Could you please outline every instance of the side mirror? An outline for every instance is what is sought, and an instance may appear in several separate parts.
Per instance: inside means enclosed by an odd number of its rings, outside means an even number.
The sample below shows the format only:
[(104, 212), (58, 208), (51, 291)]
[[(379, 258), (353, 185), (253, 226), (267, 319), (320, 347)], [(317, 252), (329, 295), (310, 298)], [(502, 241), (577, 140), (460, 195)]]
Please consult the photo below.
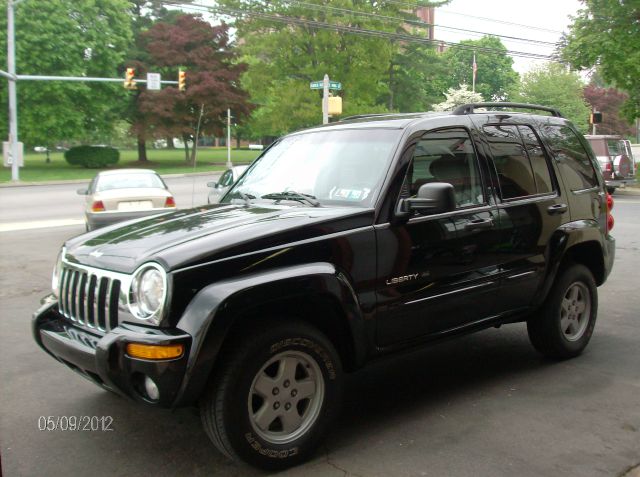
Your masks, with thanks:
[(218, 183), (214, 181), (211, 181), (206, 183), (207, 187), (216, 188), (217, 188), (218, 184)]
[(426, 183), (420, 187), (418, 191), (417, 197), (408, 198), (401, 201), (398, 207), (397, 215), (409, 217), (413, 211), (423, 215), (431, 215), (453, 211), (456, 205), (454, 189), (451, 184), (442, 182)]
[(88, 189), (86, 188), (80, 188), (76, 191), (78, 195), (88, 195)]

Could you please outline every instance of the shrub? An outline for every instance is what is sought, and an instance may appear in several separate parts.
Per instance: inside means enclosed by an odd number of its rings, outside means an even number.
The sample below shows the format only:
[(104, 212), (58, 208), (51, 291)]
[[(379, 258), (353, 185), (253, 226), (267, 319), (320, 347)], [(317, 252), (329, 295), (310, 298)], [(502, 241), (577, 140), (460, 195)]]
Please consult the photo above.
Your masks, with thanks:
[(119, 161), (120, 155), (118, 150), (114, 148), (105, 146), (90, 146), (84, 145), (71, 148), (64, 153), (65, 160), (71, 165), (79, 165), (88, 168), (102, 168), (110, 165), (115, 164)]

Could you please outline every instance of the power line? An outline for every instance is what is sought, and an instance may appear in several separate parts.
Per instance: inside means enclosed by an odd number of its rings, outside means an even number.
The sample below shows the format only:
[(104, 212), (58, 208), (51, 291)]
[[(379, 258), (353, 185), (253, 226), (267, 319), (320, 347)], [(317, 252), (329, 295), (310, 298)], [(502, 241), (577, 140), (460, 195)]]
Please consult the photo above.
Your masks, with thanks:
[[(528, 25), (502, 20), (495, 19), (456, 12), (445, 10), (437, 10), (443, 13), (477, 19), (495, 23), (510, 25), (533, 30), (542, 31), (559, 34), (562, 34), (563, 32), (530, 25)], [(411, 8), (415, 8), (424, 7), (425, 5), (418, 4), (395, 0), (386, 0), (387, 2), (402, 6), (405, 6)]]
[(551, 33), (562, 34), (562, 31), (548, 29), (541, 27), (516, 23), (503, 20), (494, 19), (483, 17), (460, 13), (444, 10), (439, 10), (444, 13), (471, 18), (497, 23), (515, 26), (528, 29), (547, 32)]
[(419, 20), (407, 19), (398, 17), (390, 16), (367, 12), (358, 11), (350, 9), (315, 4), (297, 0), (285, 0), (285, 3), (291, 3), (305, 6), (314, 10), (322, 11), (323, 10), (331, 10), (350, 14), (400, 22), (423, 28), (439, 28), (445, 30), (458, 31), (482, 35), (488, 35), (511, 40), (518, 42), (531, 43), (555, 47), (557, 43), (498, 34), (479, 31), (426, 22)]
[(237, 18), (244, 16), (254, 17), (283, 23), (299, 25), (319, 29), (364, 35), (365, 36), (379, 37), (402, 41), (436, 45), (444, 45), (454, 48), (470, 50), (492, 54), (508, 54), (512, 56), (552, 61), (554, 56), (511, 50), (502, 50), (474, 45), (466, 45), (458, 43), (434, 40), (413, 35), (388, 32), (323, 22), (296, 17), (292, 17), (247, 10), (237, 10), (230, 8), (197, 4), (185, 4), (180, 2), (164, 1), (165, 4), (201, 12), (217, 13)]

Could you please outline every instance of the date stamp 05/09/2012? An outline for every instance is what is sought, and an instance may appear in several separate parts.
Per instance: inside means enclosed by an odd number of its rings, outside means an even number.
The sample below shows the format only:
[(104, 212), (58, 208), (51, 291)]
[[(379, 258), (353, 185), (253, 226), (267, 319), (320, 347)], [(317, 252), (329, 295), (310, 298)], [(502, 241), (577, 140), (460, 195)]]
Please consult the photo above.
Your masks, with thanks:
[(69, 416), (39, 416), (37, 426), (39, 431), (61, 431), (84, 432), (108, 432), (114, 430), (113, 424), (114, 420), (112, 416), (78, 416), (73, 415)]

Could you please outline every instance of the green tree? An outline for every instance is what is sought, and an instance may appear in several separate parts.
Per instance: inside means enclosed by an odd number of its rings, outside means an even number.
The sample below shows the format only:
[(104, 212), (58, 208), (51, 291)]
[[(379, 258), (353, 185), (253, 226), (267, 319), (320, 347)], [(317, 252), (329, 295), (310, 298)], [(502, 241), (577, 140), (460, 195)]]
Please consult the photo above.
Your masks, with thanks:
[(392, 65), (393, 73), (390, 84), (390, 96), (389, 109), (396, 109), (402, 112), (415, 112), (431, 110), (434, 104), (442, 101), (449, 82), (448, 77), (450, 73), (447, 63), (441, 54), (438, 54), (432, 46), (416, 43), (407, 45), (395, 54)]
[[(295, 129), (315, 125), (321, 122), (321, 92), (309, 88), (309, 82), (323, 79), (324, 73), (343, 84), (343, 90), (339, 93), (343, 98), (344, 115), (387, 111), (393, 79), (392, 61), (403, 48), (402, 42), (372, 35), (364, 35), (325, 29), (319, 23), (337, 25), (341, 28), (353, 28), (390, 33), (406, 33), (405, 20), (417, 17), (398, 2), (354, 2), (350, 0), (338, 0), (327, 3), (318, 0), (292, 1), (247, 2), (240, 0), (219, 0), (219, 4), (234, 11), (250, 9), (253, 14), (242, 16), (235, 24), (242, 54), (241, 59), (250, 66), (241, 83), (250, 93), (252, 102), (258, 105), (251, 118), (251, 131), (261, 136), (277, 136)], [(274, 21), (275, 16), (281, 20), (286, 17), (288, 21)]]
[[(52, 0), (45, 2), (30, 0), (15, 6), (16, 42), (16, 70), (18, 74), (62, 76), (118, 77), (122, 60), (131, 40), (130, 4), (125, 0)], [(17, 83), (19, 138), (29, 145), (50, 145), (77, 140), (96, 141), (111, 135), (124, 93), (121, 84), (55, 81), (24, 81)], [(7, 82), (3, 78), (1, 84), (0, 109), (7, 111)], [(0, 64), (6, 64), (6, 35), (0, 35)], [(8, 127), (7, 117), (4, 113), (0, 125), (0, 136), (6, 136)], [(0, 15), (0, 31), (6, 31), (6, 15)], [(6, 11), (6, 0), (0, 0), (0, 11)]]
[(573, 122), (580, 131), (586, 133), (588, 129), (588, 121), (590, 109), (583, 95), (584, 85), (577, 73), (568, 71), (564, 66), (556, 63), (551, 63), (547, 65), (534, 70), (524, 75), (514, 99), (518, 101), (557, 108), (562, 114)]
[(476, 57), (477, 72), (475, 90), (488, 100), (503, 100), (508, 99), (509, 93), (517, 83), (519, 78), (518, 73), (513, 70), (513, 59), (507, 55), (507, 50), (498, 37), (486, 36), (478, 40), (464, 40), (459, 43), (465, 47), (452, 47), (445, 52), (445, 60), (450, 68), (448, 86), (456, 88), (461, 84), (471, 84), (474, 52)]
[(640, 116), (640, 4), (638, 0), (631, 1), (609, 0), (581, 0), (586, 7), (579, 11), (570, 28), (570, 32), (564, 39), (560, 54), (576, 68), (590, 68), (598, 65), (598, 69), (605, 80), (611, 82), (616, 87), (625, 91), (629, 96), (622, 111), (630, 121)]

